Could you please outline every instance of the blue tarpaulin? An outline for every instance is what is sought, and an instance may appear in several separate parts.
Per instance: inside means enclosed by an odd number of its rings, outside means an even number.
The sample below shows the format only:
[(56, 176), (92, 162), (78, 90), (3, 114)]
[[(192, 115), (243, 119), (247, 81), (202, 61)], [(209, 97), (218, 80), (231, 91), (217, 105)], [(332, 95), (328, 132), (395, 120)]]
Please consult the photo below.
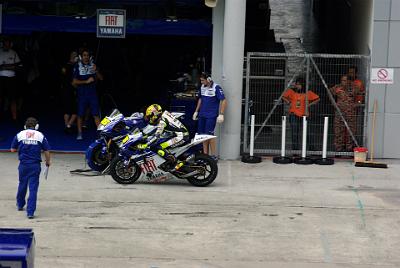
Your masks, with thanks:
[(34, 267), (35, 238), (32, 229), (22, 229), (0, 228), (0, 267), (16, 267), (27, 268)]
[[(96, 33), (96, 18), (88, 18), (84, 19), (79, 17), (42, 16), (20, 15), (11, 15), (5, 14), (3, 17), (3, 25), (2, 29), (4, 34), (30, 34), (33, 32), (67, 32), (90, 33)], [(156, 35), (196, 36), (211, 36), (212, 32), (212, 27), (211, 22), (202, 20), (179, 20), (175, 22), (160, 19), (156, 20), (144, 19), (128, 19), (126, 29), (127, 34)]]

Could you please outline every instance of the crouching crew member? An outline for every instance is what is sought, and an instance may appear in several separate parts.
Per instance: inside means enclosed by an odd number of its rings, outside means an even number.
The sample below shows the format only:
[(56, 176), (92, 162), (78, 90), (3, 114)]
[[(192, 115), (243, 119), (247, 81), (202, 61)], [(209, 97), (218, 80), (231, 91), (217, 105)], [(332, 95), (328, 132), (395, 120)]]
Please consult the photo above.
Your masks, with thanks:
[(39, 178), (41, 170), (41, 151), (44, 150), (46, 166), (50, 166), (50, 160), (49, 145), (47, 140), (42, 133), (38, 131), (39, 125), (37, 120), (30, 116), (26, 121), (23, 131), (20, 132), (15, 136), (11, 145), (11, 152), (18, 152), (19, 159), (20, 163), (18, 168), (19, 174), (19, 184), (16, 199), (16, 203), (18, 211), (22, 211), (26, 203), (26, 192), (29, 185), (29, 194), (26, 211), (29, 219), (34, 218), (34, 214), (36, 209), (37, 195), (39, 184)]

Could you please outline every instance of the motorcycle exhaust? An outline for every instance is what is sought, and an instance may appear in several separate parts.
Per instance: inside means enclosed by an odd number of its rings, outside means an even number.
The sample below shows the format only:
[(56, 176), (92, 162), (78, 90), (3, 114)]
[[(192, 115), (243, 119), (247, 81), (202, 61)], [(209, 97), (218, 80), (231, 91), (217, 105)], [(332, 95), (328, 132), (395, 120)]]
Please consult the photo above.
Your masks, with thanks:
[(197, 170), (194, 171), (179, 177), (184, 178), (191, 177), (191, 176), (199, 174), (199, 171)]

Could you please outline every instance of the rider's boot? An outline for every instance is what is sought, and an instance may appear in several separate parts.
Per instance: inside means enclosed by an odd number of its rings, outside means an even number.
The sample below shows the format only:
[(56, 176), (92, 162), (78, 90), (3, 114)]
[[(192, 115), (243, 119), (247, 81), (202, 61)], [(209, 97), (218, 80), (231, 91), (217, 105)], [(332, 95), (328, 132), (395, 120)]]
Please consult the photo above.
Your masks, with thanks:
[(173, 164), (176, 162), (176, 164), (174, 168), (173, 168), (174, 170), (178, 170), (183, 166), (183, 162), (179, 160), (176, 160), (175, 156), (171, 154), (166, 150), (159, 149), (157, 152), (157, 154), (164, 158), (166, 161), (165, 163), (168, 168), (171, 169)]
[[(161, 149), (157, 151), (157, 154), (166, 160), (165, 164), (168, 168), (172, 170), (172, 169), (178, 170), (183, 166), (183, 162), (179, 160), (176, 160), (176, 157), (172, 154), (170, 154), (167, 150), (163, 150)], [(175, 167), (173, 168), (171, 167), (176, 163)]]
[(175, 163), (176, 159), (174, 156), (175, 155), (170, 154), (168, 151), (161, 149), (160, 148), (157, 152), (158, 155), (162, 157), (166, 160), (165, 164), (168, 168), (172, 167), (170, 166)]

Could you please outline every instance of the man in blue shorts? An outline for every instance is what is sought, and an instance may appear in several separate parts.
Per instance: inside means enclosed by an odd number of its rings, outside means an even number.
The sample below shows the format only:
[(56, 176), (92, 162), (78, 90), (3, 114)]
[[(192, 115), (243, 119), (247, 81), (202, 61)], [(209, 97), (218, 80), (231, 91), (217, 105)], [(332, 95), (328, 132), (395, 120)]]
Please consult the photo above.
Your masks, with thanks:
[(81, 60), (75, 65), (73, 73), (73, 85), (77, 87), (77, 94), (78, 110), (77, 127), (78, 129), (77, 140), (82, 140), (82, 122), (84, 115), (85, 117), (86, 108), (90, 106), (91, 113), (94, 118), (94, 120), (97, 127), (100, 123), (99, 110), (99, 106), (96, 89), (96, 79), (103, 80), (102, 76), (97, 70), (97, 66), (91, 61), (89, 52), (87, 49), (83, 49), (81, 53)]
[[(197, 134), (205, 134), (214, 135), (214, 131), (216, 123), (223, 123), (224, 119), (224, 113), (227, 103), (221, 86), (217, 84), (212, 80), (211, 76), (206, 73), (202, 73), (200, 77), (201, 87), (200, 94), (195, 111), (193, 115), (193, 120), (198, 120), (198, 125)], [(212, 156), (216, 157), (216, 140), (214, 139), (204, 141), (203, 146), (203, 152)]]
[(18, 152), (20, 163), (18, 168), (19, 172), (19, 185), (16, 200), (17, 210), (22, 211), (26, 203), (26, 193), (29, 186), (29, 194), (26, 211), (29, 219), (34, 218), (34, 213), (36, 209), (38, 186), (39, 188), (39, 178), (41, 170), (41, 152), (43, 149), (45, 156), (46, 166), (50, 166), (50, 155), (49, 151), (50, 147), (46, 139), (42, 133), (38, 131), (39, 126), (37, 119), (30, 117), (26, 120), (24, 130), (20, 132), (15, 136), (11, 145), (11, 152)]

